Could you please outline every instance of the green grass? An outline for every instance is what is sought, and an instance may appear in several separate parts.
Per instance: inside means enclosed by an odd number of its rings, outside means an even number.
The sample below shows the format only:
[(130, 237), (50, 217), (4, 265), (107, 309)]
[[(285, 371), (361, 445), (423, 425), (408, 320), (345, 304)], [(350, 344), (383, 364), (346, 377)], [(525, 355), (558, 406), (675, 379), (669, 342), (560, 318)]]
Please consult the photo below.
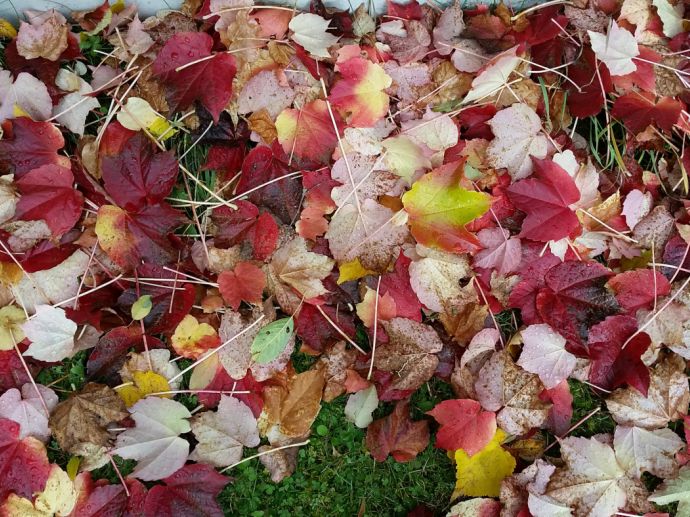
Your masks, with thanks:
[[(226, 514), (257, 517), (270, 516), (292, 516), (298, 510), (300, 515), (355, 515), (364, 507), (364, 515), (387, 516), (404, 515), (420, 503), (442, 514), (448, 509), (451, 495), (455, 482), (453, 465), (444, 452), (430, 445), (414, 460), (408, 463), (397, 463), (391, 457), (382, 463), (375, 462), (366, 450), (365, 441), (366, 431), (357, 428), (344, 419), (345, 396), (324, 405), (314, 425), (310, 443), (299, 450), (296, 473), (277, 484), (272, 482), (267, 472), (257, 458), (236, 467), (230, 474), (235, 480), (220, 494), (219, 501)], [(413, 398), (413, 417), (427, 410), (436, 403), (432, 400), (446, 389), (431, 382), (429, 392), (424, 386)], [(378, 413), (390, 412), (391, 407), (389, 403), (385, 409), (379, 408)], [(251, 455), (254, 451), (246, 451), (246, 455)]]

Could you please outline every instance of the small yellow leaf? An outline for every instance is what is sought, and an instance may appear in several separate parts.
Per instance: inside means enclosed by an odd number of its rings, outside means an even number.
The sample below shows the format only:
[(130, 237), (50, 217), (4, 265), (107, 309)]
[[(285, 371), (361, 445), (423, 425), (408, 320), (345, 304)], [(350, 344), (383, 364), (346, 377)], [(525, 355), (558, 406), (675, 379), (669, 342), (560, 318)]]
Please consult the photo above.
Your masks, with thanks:
[[(161, 375), (152, 371), (134, 371), (132, 375), (133, 379), (133, 384), (120, 387), (115, 390), (128, 408), (146, 396), (154, 393), (158, 393), (170, 391), (170, 387), (168, 381)], [(166, 398), (171, 398), (171, 394), (161, 395)]]
[(0, 308), (0, 350), (12, 350), (15, 344), (23, 340), (25, 336), (21, 326), (26, 320), (26, 316), (23, 310), (14, 305), (10, 305)]
[(513, 473), (516, 466), (516, 460), (512, 455), (501, 447), (501, 442), (506, 438), (506, 433), (498, 428), (493, 438), (484, 448), (471, 457), (462, 449), (457, 450), (455, 454), (457, 483), (452, 498), (460, 496), (485, 497), (498, 497), (502, 480)]
[(4, 19), (0, 18), (0, 37), (5, 38), (15, 38), (17, 35), (17, 31), (11, 23)]
[(16, 103), (13, 107), (13, 114), (14, 118), (26, 117), (31, 118), (29, 114), (25, 111), (22, 108), (22, 107), (17, 104)]
[(200, 323), (193, 315), (186, 315), (178, 325), (171, 339), (172, 346), (177, 353), (185, 357), (195, 359), (204, 352), (210, 348), (214, 348), (220, 344), (220, 339), (215, 329), (210, 325), (206, 323)]
[(24, 274), (20, 267), (13, 263), (6, 263), (2, 262), (4, 263), (0, 263), (0, 284), (11, 285), (16, 284), (23, 278)]
[(72, 456), (68, 462), (66, 467), (66, 471), (71, 480), (73, 480), (77, 477), (79, 467), (81, 463), (81, 458), (78, 456)]
[(337, 283), (339, 285), (345, 282), (358, 279), (368, 275), (376, 274), (376, 272), (368, 270), (361, 265), (359, 258), (355, 258), (354, 260), (344, 263), (339, 266), (339, 277)]

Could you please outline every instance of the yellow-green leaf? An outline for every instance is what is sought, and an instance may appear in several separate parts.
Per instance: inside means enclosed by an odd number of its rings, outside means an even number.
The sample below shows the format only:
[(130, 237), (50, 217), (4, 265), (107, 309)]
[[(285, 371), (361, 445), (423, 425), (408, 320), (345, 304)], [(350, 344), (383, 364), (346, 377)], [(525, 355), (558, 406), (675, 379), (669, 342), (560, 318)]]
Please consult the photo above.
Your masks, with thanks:
[(267, 363), (275, 359), (282, 353), (293, 334), (294, 326), (294, 321), (292, 317), (277, 320), (263, 327), (255, 337), (251, 346), (252, 359), (257, 363), (262, 364)]
[(149, 295), (142, 295), (139, 299), (135, 301), (131, 308), (131, 315), (134, 320), (137, 321), (144, 319), (150, 312), (152, 308), (152, 297)]
[(516, 466), (516, 460), (509, 452), (502, 448), (501, 444), (507, 434), (499, 428), (491, 441), (482, 449), (471, 457), (462, 449), (457, 450), (455, 454), (457, 483), (452, 497), (462, 496), (485, 497), (498, 497), (502, 480), (513, 473)]

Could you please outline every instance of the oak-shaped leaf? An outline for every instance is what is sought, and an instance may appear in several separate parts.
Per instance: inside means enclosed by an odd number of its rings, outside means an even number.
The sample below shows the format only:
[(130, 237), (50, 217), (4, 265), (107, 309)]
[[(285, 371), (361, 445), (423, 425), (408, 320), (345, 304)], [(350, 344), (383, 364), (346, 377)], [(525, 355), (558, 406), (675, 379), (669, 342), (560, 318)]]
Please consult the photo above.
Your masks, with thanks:
[(490, 197), (485, 193), (468, 191), (460, 185), (463, 167), (461, 163), (452, 163), (433, 170), (414, 183), (411, 189), (403, 195), (402, 199), (405, 210), (409, 217), (410, 229), (417, 242), (426, 246), (439, 248), (450, 252), (459, 253), (478, 248), (478, 242), (475, 236), (466, 229), (465, 225), (488, 211), (490, 206)]
[(216, 498), (220, 492), (231, 479), (220, 474), (208, 465), (190, 464), (183, 467), (163, 479), (164, 485), (157, 485), (151, 488), (146, 497), (143, 516), (148, 517), (170, 517), (181, 515), (188, 517), (222, 517), (224, 514), (217, 502)]
[(0, 396), (0, 417), (12, 420), (20, 424), (20, 440), (30, 435), (46, 443), (51, 434), (48, 422), (49, 415), (43, 405), (44, 401), (49, 411), (53, 411), (58, 402), (57, 396), (53, 390), (40, 384), (34, 385), (27, 383), (22, 386), (21, 390), (12, 387)]
[(20, 424), (8, 419), (0, 418), (0, 472), (3, 481), (0, 485), (0, 499), (4, 499), (8, 494), (13, 492), (21, 497), (32, 498), (35, 493), (43, 490), (50, 473), (51, 468), (44, 445), (40, 440), (32, 437), (20, 438)]
[(0, 144), (0, 174), (14, 174), (17, 179), (30, 171), (43, 165), (54, 164), (62, 167), (69, 168), (70, 164), (69, 158), (58, 154), (58, 150), (65, 145), (64, 139), (59, 129), (49, 122), (35, 122), (27, 117), (21, 117), (10, 121), (6, 121), (3, 125), (4, 134)]
[(377, 369), (395, 373), (395, 377), (390, 387), (396, 390), (415, 390), (431, 378), (435, 371), (438, 364), (438, 358), (435, 354), (442, 350), (443, 344), (435, 330), (429, 326), (404, 318), (395, 318), (381, 323), (389, 337), (389, 343), (377, 349), (374, 359), (374, 365)]
[(412, 460), (425, 449), (429, 441), (429, 432), (427, 420), (412, 421), (410, 417), (409, 400), (401, 400), (396, 405), (392, 413), (371, 423), (368, 428), (366, 438), (366, 445), (372, 456), (377, 462), (383, 462), (390, 454), (397, 462), (407, 462)]
[(216, 125), (221, 113), (232, 96), (232, 83), (237, 69), (234, 55), (226, 53), (212, 54), (213, 38), (204, 32), (184, 32), (175, 34), (166, 41), (164, 46), (159, 52), (153, 64), (153, 72), (165, 85), (168, 105), (173, 112), (187, 109), (196, 101), (200, 102), (211, 114)]
[(505, 432), (516, 435), (526, 434), (530, 429), (543, 426), (548, 417), (550, 405), (542, 401), (539, 396), (544, 388), (537, 375), (526, 372), (514, 363), (512, 359), (506, 351), (496, 352), (482, 367), (475, 383), (475, 389), (480, 403), (486, 411), (497, 411), (497, 423)]
[(580, 198), (580, 192), (571, 176), (553, 161), (546, 159), (531, 158), (534, 165), (534, 172), (532, 177), (515, 183), (506, 190), (508, 197), (513, 205), (528, 214), (522, 224), (521, 237), (542, 242), (561, 239), (567, 237), (580, 228), (580, 224), (574, 212), (570, 209), (570, 205), (577, 202)]
[(113, 453), (127, 459), (136, 459), (138, 463), (132, 475), (144, 481), (158, 480), (169, 476), (185, 465), (189, 452), (189, 441), (178, 436), (191, 430), (188, 419), (192, 416), (183, 405), (173, 400), (157, 397), (150, 397), (141, 400), (129, 409), (136, 426), (118, 435)]
[(16, 207), (15, 218), (21, 220), (44, 220), (51, 230), (53, 237), (58, 238), (73, 227), (81, 215), (84, 198), (81, 192), (73, 188), (74, 176), (69, 169), (53, 164), (47, 164), (28, 172), (15, 182), (21, 195)]
[[(101, 171), (106, 191), (119, 207), (131, 212), (135, 212), (147, 206), (154, 205), (164, 200), (170, 193), (177, 178), (178, 166), (172, 151), (160, 152), (143, 132), (127, 132), (124, 139), (113, 142), (105, 141), (101, 147), (100, 157)], [(114, 133), (106, 131), (104, 140)]]
[(470, 399), (454, 399), (442, 401), (427, 413), (434, 417), (441, 426), (436, 436), (436, 446), (450, 451), (461, 449), (466, 452), (468, 456), (473, 456), (486, 446), (492, 439), (496, 431), (496, 416), (494, 412), (483, 411), (479, 403)]
[(670, 421), (678, 420), (687, 414), (690, 400), (690, 393), (685, 372), (685, 362), (680, 356), (670, 355), (664, 359), (651, 370), (649, 387), (646, 397), (639, 390), (630, 387), (615, 390), (606, 400), (607, 407), (615, 421), (620, 425), (641, 427), (647, 429), (655, 429), (667, 426)]
[(84, 443), (88, 443), (100, 446), (108, 446), (110, 442), (110, 434), (106, 428), (109, 424), (122, 420), (128, 416), (123, 402), (114, 390), (107, 386), (89, 382), (81, 391), (74, 393), (67, 399), (58, 404), (50, 418), (49, 424), (55, 438), (63, 450), (69, 451)]
[(226, 395), (222, 395), (216, 412), (206, 411), (195, 416), (191, 423), (191, 428), (198, 443), (190, 456), (191, 460), (209, 464), (215, 467), (223, 467), (233, 464), (242, 458), (243, 447), (255, 447), (259, 445), (260, 441), (256, 419), (250, 408), (236, 398)]

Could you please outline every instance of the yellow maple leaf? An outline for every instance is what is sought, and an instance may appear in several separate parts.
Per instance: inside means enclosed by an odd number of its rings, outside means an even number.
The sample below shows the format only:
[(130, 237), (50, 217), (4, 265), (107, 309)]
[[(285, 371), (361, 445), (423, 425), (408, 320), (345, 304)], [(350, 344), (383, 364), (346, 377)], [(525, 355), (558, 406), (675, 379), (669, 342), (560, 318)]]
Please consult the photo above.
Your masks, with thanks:
[[(132, 375), (133, 380), (133, 384), (119, 387), (116, 391), (127, 407), (130, 407), (145, 396), (152, 394), (170, 391), (170, 387), (166, 378), (159, 374), (152, 371), (134, 371)], [(172, 395), (160, 395), (170, 399)]]
[(345, 282), (358, 279), (368, 275), (376, 274), (376, 272), (367, 269), (362, 266), (358, 257), (353, 260), (339, 265), (339, 277), (336, 283), (339, 285)]
[(10, 517), (61, 517), (69, 515), (72, 511), (77, 501), (77, 492), (72, 481), (66, 472), (57, 465), (53, 465), (44, 490), (36, 495), (34, 502), (13, 494), (9, 496), (0, 509), (1, 514)]
[(460, 496), (487, 497), (498, 497), (502, 480), (513, 473), (516, 466), (516, 460), (509, 452), (502, 448), (501, 444), (507, 434), (499, 428), (490, 442), (482, 449), (471, 457), (462, 449), (455, 451), (455, 458), (457, 471), (456, 476), (457, 482), (452, 498)]
[(180, 355), (187, 358), (196, 359), (207, 350), (220, 345), (220, 339), (215, 329), (210, 325), (206, 323), (200, 323), (193, 315), (186, 315), (178, 325), (171, 339), (171, 343), (175, 351)]

